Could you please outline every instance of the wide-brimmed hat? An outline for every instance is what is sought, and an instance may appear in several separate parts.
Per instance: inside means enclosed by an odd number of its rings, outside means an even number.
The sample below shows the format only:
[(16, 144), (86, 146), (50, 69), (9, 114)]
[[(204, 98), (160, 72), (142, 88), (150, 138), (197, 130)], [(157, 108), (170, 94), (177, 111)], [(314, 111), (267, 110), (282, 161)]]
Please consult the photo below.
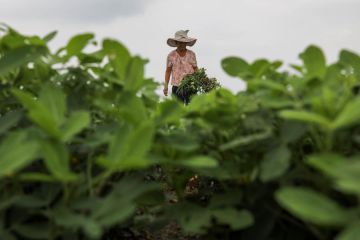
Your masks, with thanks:
[(188, 30), (180, 30), (175, 33), (175, 38), (170, 38), (167, 40), (167, 44), (172, 47), (177, 47), (176, 41), (177, 42), (183, 42), (187, 43), (187, 46), (193, 46), (197, 40), (198, 39), (188, 37), (187, 34), (190, 31)]

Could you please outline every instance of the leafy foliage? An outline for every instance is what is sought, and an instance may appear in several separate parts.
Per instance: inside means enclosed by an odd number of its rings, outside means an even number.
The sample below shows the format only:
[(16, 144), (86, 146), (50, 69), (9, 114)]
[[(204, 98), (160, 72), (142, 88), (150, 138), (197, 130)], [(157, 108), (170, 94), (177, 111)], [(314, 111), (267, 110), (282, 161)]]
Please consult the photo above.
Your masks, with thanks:
[[(194, 83), (192, 102), (185, 107), (174, 99), (161, 101), (155, 93), (158, 83), (144, 76), (145, 59), (131, 54), (124, 45), (114, 39), (104, 39), (96, 51), (87, 51), (87, 45), (95, 43), (95, 36), (91, 32), (75, 36), (63, 47), (53, 53), (46, 45), (57, 33), (53, 32), (44, 37), (24, 35), (5, 25), (0, 40), (0, 143), (0, 237), (7, 239), (126, 239), (124, 232), (138, 233), (144, 231), (153, 233), (175, 220), (184, 232), (196, 234), (203, 239), (357, 239), (359, 231), (360, 161), (360, 114), (358, 90), (360, 83), (360, 56), (343, 49), (338, 61), (329, 65), (320, 48), (312, 45), (299, 55), (304, 64), (293, 66), (297, 73), (279, 70), (282, 62), (262, 59), (249, 63), (238, 57), (225, 58), (221, 63), (225, 72), (246, 82), (247, 90), (234, 94), (218, 85), (217, 79), (208, 79), (203, 68), (185, 79), (183, 89)], [(170, 205), (167, 200), (163, 185), (172, 186), (178, 203)], [(188, 194), (189, 180), (195, 173), (199, 178), (194, 193)]]
[(186, 93), (190, 95), (201, 94), (207, 93), (213, 90), (220, 88), (220, 84), (217, 80), (216, 78), (209, 78), (206, 73), (204, 68), (201, 68), (194, 72), (194, 73), (186, 75), (181, 82), (178, 89), (177, 88), (177, 92), (183, 95)]

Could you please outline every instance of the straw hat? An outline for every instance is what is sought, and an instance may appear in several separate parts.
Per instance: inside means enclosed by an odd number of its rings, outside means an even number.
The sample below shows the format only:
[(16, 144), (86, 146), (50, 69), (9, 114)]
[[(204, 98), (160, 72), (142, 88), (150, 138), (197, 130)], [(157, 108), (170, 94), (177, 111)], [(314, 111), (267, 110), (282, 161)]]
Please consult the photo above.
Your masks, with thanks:
[(188, 37), (187, 34), (190, 31), (188, 30), (180, 30), (175, 33), (175, 38), (170, 38), (167, 40), (167, 44), (172, 47), (177, 47), (176, 41), (177, 42), (183, 42), (187, 43), (187, 46), (193, 46), (197, 40), (198, 39)]

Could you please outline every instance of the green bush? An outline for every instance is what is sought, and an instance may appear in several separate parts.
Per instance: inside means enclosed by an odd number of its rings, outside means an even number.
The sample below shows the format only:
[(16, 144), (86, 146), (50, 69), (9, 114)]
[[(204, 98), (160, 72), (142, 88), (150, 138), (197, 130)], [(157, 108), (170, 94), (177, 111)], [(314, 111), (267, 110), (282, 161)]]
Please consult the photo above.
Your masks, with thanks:
[[(0, 105), (0, 237), (5, 239), (131, 239), (153, 233), (175, 220), (185, 233), (195, 234), (199, 239), (357, 239), (360, 231), (360, 166), (360, 99), (357, 94), (360, 80), (360, 56), (344, 49), (336, 63), (327, 64), (323, 53), (317, 46), (309, 46), (300, 56), (303, 62), (301, 66), (291, 65), (298, 72), (294, 74), (279, 70), (282, 62), (262, 59), (249, 63), (238, 57), (225, 58), (221, 63), (224, 70), (230, 75), (246, 81), (247, 90), (236, 94), (222, 88), (195, 96), (187, 107), (174, 100), (160, 101), (155, 91), (159, 84), (144, 76), (144, 66), (148, 60), (133, 55), (118, 40), (106, 39), (99, 43), (99, 50), (86, 52), (84, 47), (95, 42), (93, 33), (86, 33), (74, 36), (65, 46), (53, 53), (46, 45), (57, 33), (51, 33), (44, 37), (24, 35), (5, 25), (0, 40), (0, 80), (1, 84)], [(177, 195), (178, 204), (168, 204), (164, 196), (164, 183), (172, 187)], [(190, 195), (185, 192), (190, 177), (198, 173), (197, 192)]]

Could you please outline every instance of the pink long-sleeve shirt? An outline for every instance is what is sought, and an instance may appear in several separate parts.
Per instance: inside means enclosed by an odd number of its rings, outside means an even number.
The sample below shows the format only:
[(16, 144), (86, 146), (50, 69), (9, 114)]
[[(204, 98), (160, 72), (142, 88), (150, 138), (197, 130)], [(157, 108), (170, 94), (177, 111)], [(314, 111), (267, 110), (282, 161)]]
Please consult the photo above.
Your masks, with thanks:
[(185, 56), (181, 57), (178, 52), (174, 50), (169, 53), (167, 57), (167, 67), (172, 67), (172, 71), (171, 73), (172, 77), (171, 80), (171, 84), (174, 86), (179, 86), (181, 82), (181, 81), (185, 75), (190, 74), (194, 72), (194, 67), (197, 67), (197, 63), (196, 56), (194, 52), (188, 49), (187, 50)]

